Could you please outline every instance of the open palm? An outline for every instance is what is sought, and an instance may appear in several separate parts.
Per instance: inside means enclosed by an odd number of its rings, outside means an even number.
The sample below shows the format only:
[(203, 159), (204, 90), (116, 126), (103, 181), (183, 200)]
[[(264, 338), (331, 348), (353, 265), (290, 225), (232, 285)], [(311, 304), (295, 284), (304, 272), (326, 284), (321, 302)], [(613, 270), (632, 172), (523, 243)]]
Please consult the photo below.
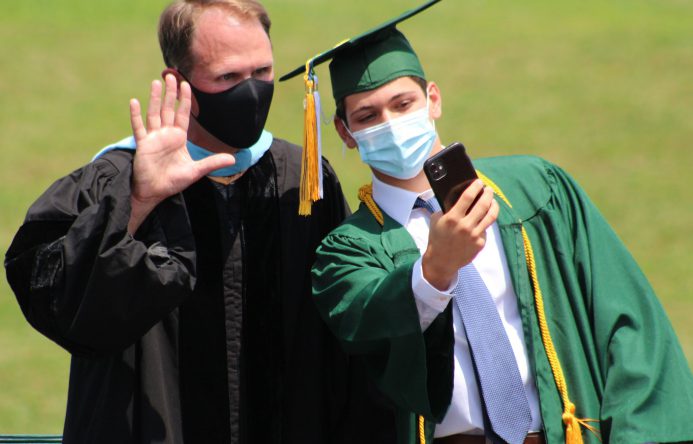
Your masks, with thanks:
[(186, 147), (187, 133), (190, 115), (191, 101), (191, 91), (188, 82), (182, 82), (179, 89), (175, 76), (168, 74), (165, 79), (166, 91), (162, 101), (162, 84), (158, 81), (154, 81), (151, 88), (150, 99), (146, 117), (147, 127), (143, 125), (139, 102), (134, 98), (130, 103), (131, 124), (137, 147), (133, 168), (132, 197), (134, 205), (140, 204), (152, 208), (166, 198), (183, 190), (213, 170), (231, 165), (236, 161), (231, 154), (220, 154), (196, 161), (191, 158)]

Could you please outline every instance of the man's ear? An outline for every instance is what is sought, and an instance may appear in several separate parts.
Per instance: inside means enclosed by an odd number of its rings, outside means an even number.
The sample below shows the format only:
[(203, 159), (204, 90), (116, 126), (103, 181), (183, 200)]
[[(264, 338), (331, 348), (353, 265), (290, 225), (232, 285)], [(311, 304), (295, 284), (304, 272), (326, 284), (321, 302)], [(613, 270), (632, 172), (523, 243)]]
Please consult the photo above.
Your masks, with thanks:
[(165, 79), (167, 75), (171, 74), (172, 75), (176, 78), (178, 86), (181, 82), (185, 80), (182, 76), (179, 71), (173, 68), (167, 67), (161, 73), (161, 79)]
[[(180, 84), (184, 81), (189, 83), (177, 69), (168, 67), (162, 71), (161, 76), (163, 80), (169, 74), (173, 75), (176, 78), (178, 87), (178, 93), (180, 93)], [(191, 94), (191, 112), (193, 116), (199, 116), (199, 108), (194, 94)]]
[(335, 116), (333, 121), (337, 132), (340, 137), (344, 142), (348, 148), (352, 149), (356, 147), (357, 145), (356, 141), (352, 138), (344, 123), (342, 119), (336, 116)]
[(434, 120), (439, 119), (442, 115), (442, 98), (441, 93), (439, 88), (435, 82), (432, 81), (427, 84), (427, 89), (429, 100), (429, 107), (430, 117)]

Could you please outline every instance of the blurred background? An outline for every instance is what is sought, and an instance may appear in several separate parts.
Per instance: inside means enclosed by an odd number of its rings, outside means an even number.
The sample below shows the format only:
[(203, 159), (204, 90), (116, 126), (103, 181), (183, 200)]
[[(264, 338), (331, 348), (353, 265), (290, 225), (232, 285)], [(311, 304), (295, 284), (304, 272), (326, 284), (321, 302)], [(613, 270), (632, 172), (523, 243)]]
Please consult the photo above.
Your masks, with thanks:
[[(693, 169), (693, 3), (685, 0), (523, 1), (446, 0), (401, 27), (419, 53), (430, 80), (436, 80), (443, 93), (444, 116), (436, 125), (445, 142), (463, 141), (473, 158), (506, 154), (536, 154), (561, 165), (582, 184), (636, 258), (656, 290), (680, 338), (689, 362), (693, 362), (693, 236), (693, 196), (687, 188)], [(158, 77), (163, 67), (156, 38), (157, 17), (168, 0), (25, 0), (1, 2), (0, 17), (0, 249), (4, 254), (29, 205), (55, 180), (87, 162), (98, 149), (129, 134), (128, 99), (136, 96), (146, 103), (150, 81)], [(66, 399), (69, 355), (27, 326), (1, 270), (0, 275), (0, 433), (61, 433)], [(423, 0), (264, 0), (273, 21), (272, 34), (277, 75), (283, 74), (333, 45), (419, 4)], [(299, 78), (277, 85), (268, 127), (275, 135), (296, 142), (301, 141), (303, 85)], [(339, 174), (352, 208), (356, 208), (356, 189), (371, 178), (354, 151), (343, 152), (342, 145), (329, 126), (323, 128), (325, 153)], [(318, 69), (325, 115), (329, 121), (334, 111), (326, 65)]]

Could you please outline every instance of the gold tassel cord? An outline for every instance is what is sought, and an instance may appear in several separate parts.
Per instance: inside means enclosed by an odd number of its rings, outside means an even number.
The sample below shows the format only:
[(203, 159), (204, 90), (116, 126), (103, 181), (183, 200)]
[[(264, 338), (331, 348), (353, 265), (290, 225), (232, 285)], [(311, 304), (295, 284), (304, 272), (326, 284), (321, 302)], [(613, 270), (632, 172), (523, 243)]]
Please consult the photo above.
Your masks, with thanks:
[(588, 423), (593, 422), (600, 422), (596, 419), (585, 419), (577, 418), (576, 413), (576, 407), (571, 401), (569, 397), (567, 385), (564, 374), (551, 337), (546, 318), (542, 293), (539, 284), (533, 250), (531, 244), (527, 231), (522, 226), (522, 233), (526, 258), (530, 274), (535, 296), (535, 303), (539, 324), (541, 334), (549, 363), (553, 373), (555, 382), (561, 397), (564, 409), (562, 417), (564, 423), (566, 427), (566, 444), (582, 444), (583, 440), (580, 426), (582, 425), (594, 434), (601, 442), (601, 437), (599, 431)]
[(319, 157), (318, 122), (318, 118), (316, 110), (316, 90), (317, 86), (311, 74), (311, 61), (306, 62), (306, 73), (304, 77), (306, 92), (305, 97), (304, 112), (303, 150), (302, 155), (301, 176), (299, 194), (300, 198), (299, 207), (299, 214), (305, 216), (311, 215), (312, 211), (312, 203), (320, 199)]
[[(601, 441), (600, 431), (588, 423), (593, 422), (600, 422), (595, 419), (581, 419), (575, 415), (576, 407), (569, 398), (568, 389), (563, 370), (550, 334), (546, 318), (542, 293), (539, 283), (533, 249), (526, 229), (522, 226), (522, 235), (526, 259), (535, 297), (535, 304), (542, 340), (553, 375), (562, 400), (564, 410), (562, 415), (562, 419), (566, 427), (566, 444), (582, 444), (583, 442), (580, 426), (584, 427), (591, 432)], [(477, 170), (477, 174), (485, 184), (493, 189), (495, 194), (511, 208), (511, 204), (500, 188), (491, 180)]]
[[(564, 410), (562, 415), (562, 419), (566, 427), (566, 444), (582, 444), (583, 442), (580, 426), (584, 427), (591, 432), (601, 441), (600, 431), (588, 423), (593, 422), (600, 422), (595, 419), (582, 419), (575, 416), (576, 406), (570, 401), (566, 380), (554, 345), (551, 337), (546, 318), (542, 293), (540, 288), (532, 246), (526, 229), (522, 226), (522, 233), (526, 259), (535, 297), (535, 304), (542, 340), (553, 375), (555, 383), (560, 394)], [(511, 204), (500, 188), (491, 180), (477, 170), (477, 174), (485, 184), (493, 189), (495, 194), (511, 208)]]
[(418, 424), (419, 438), (420, 444), (426, 444), (425, 429), (425, 421), (423, 416), (419, 415), (418, 418)]
[[(533, 288), (535, 299), (535, 304), (542, 340), (553, 375), (555, 383), (560, 394), (564, 410), (562, 415), (562, 419), (565, 425), (566, 439), (566, 444), (583, 444), (581, 425), (592, 433), (601, 441), (601, 436), (598, 428), (588, 424), (594, 422), (599, 423), (598, 419), (584, 419), (576, 417), (576, 406), (570, 400), (566, 381), (547, 323), (544, 306), (543, 297), (539, 283), (533, 249), (526, 229), (522, 226), (522, 235), (527, 265)], [(368, 208), (378, 222), (382, 225), (384, 220), (382, 213), (373, 199), (372, 194), (372, 184), (366, 184), (359, 189), (359, 198)], [(491, 180), (477, 170), (477, 174), (484, 184), (493, 189), (495, 194), (511, 208), (511, 204), (501, 189)], [(422, 418), (420, 417), (419, 430), (423, 433)]]
[(482, 173), (480, 171), (476, 170), (477, 175), (482, 181), (485, 185), (489, 187), (493, 190), (495, 195), (505, 202), (508, 206), (508, 207), (512, 208), (511, 204), (501, 189), (490, 179)]
[(375, 218), (378, 223), (382, 226), (384, 223), (384, 218), (382, 213), (375, 202), (372, 197), (372, 184), (367, 184), (360, 187), (358, 194), (359, 200), (364, 203), (371, 212)]

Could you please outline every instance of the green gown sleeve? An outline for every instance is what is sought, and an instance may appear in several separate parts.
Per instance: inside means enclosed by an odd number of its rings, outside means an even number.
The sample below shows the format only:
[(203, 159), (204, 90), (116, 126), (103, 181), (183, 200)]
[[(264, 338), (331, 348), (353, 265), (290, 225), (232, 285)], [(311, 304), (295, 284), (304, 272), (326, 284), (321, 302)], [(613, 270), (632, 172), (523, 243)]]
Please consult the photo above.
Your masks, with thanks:
[[(629, 252), (581, 187), (563, 170), (545, 161), (513, 157), (501, 168), (497, 160), (490, 172), (499, 182), (531, 239), (549, 327), (565, 376), (571, 400), (577, 407), (577, 417), (597, 419), (604, 443), (679, 442), (693, 439), (693, 377), (672, 327), (652, 288)], [(535, 319), (526, 325), (541, 400), (543, 420), (549, 442), (562, 442), (561, 407), (536, 324), (531, 289), (526, 281), (521, 236), (509, 234), (517, 229), (510, 221), (505, 228), (504, 242), (510, 263), (517, 262), (515, 287), (529, 319)], [(591, 433), (583, 431), (587, 443), (599, 442)]]
[(350, 235), (347, 230), (329, 235), (323, 242), (317, 253), (317, 260), (313, 268), (313, 292), (319, 311), (346, 351), (364, 363), (379, 389), (401, 409), (421, 415), (430, 420), (441, 421), (449, 404), (452, 390), (452, 316), (449, 308), (439, 316), (423, 334), (421, 329), (411, 287), (412, 268), (419, 256), (418, 249), (405, 250), (391, 257), (386, 254), (376, 236), (368, 238)]
[(693, 439), (693, 426), (690, 420), (693, 413), (693, 377), (671, 325), (652, 288), (629, 252), (581, 188), (561, 169), (555, 168), (555, 179), (563, 185), (564, 194), (560, 200), (563, 212), (573, 226), (576, 282), (580, 282), (590, 312), (579, 327), (587, 330), (591, 323), (595, 350), (603, 386), (600, 417), (602, 433), (611, 442), (675, 442)]

